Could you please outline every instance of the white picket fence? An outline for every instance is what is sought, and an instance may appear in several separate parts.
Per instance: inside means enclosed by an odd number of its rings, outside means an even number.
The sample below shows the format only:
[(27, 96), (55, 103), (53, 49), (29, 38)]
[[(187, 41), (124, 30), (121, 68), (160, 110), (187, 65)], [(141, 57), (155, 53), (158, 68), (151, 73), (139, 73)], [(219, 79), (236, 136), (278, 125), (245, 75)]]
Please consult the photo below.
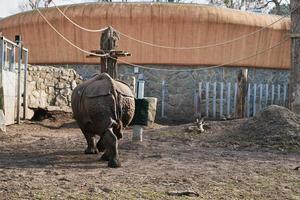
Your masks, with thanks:
[[(234, 83), (226, 82), (228, 83), (220, 82), (200, 82), (194, 96), (194, 100), (195, 114), (199, 116), (205, 116), (211, 118), (234, 118), (236, 111), (236, 106), (238, 91), (238, 84)], [(283, 106), (287, 106), (288, 85), (276, 84), (278, 85), (270, 84), (253, 84), (248, 84), (248, 89), (246, 99), (245, 117), (250, 117), (254, 116), (257, 112), (269, 105), (274, 104)]]

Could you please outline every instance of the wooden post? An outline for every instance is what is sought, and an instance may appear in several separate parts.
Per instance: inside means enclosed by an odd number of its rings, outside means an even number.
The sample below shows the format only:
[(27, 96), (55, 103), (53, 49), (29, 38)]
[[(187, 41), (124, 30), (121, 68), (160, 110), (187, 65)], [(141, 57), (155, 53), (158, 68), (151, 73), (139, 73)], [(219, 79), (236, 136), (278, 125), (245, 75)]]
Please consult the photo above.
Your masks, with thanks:
[(21, 72), (22, 56), (22, 44), (21, 37), (19, 36), (14, 37), (16, 38), (15, 40), (19, 47), (18, 48), (18, 74), (17, 91), (17, 120), (17, 124), (20, 124), (20, 118), (21, 102)]
[(292, 0), (290, 1), (291, 5), (291, 10), (293, 11), (291, 14), (291, 34), (292, 32), (291, 39), (291, 73), (290, 77), (289, 98), (289, 108), (293, 111), (299, 114), (300, 114), (300, 61), (300, 10), (300, 0)]
[[(109, 27), (102, 33), (101, 38), (100, 49), (104, 51), (104, 53), (107, 53), (111, 56), (107, 56), (101, 57), (101, 73), (107, 73), (114, 79), (118, 78), (117, 77), (117, 57), (112, 56), (110, 53), (111, 51), (116, 49), (118, 43), (119, 37), (116, 31), (114, 31), (112, 27)], [(116, 59), (114, 59), (110, 57), (114, 57)]]
[(248, 69), (241, 69), (238, 75), (238, 90), (236, 106), (237, 110), (236, 113), (236, 117), (239, 118), (243, 118), (245, 115), (245, 107), (247, 91), (248, 73)]

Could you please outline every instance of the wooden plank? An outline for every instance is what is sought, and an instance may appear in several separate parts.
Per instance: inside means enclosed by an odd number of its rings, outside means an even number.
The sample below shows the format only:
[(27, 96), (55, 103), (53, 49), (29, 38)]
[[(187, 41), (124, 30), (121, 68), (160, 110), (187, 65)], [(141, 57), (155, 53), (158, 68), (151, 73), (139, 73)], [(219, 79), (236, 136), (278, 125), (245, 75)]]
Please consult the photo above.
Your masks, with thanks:
[(284, 90), (283, 93), (284, 91), (283, 96), (283, 106), (285, 106), (286, 108), (287, 104), (286, 102), (287, 96), (287, 86), (285, 83), (283, 90)]
[(272, 83), (271, 90), (271, 105), (274, 104), (274, 97), (275, 91), (275, 87)]
[(263, 88), (263, 85), (261, 84), (259, 84), (259, 90), (260, 88), (259, 97), (259, 111), (262, 110), (263, 107), (262, 104)]
[(199, 86), (198, 84), (199, 90), (198, 88), (199, 95), (198, 93), (199, 97), (199, 113), (201, 117), (202, 115), (202, 111), (201, 107), (202, 99), (202, 82), (199, 82)]
[(251, 98), (250, 100), (251, 94), (250, 92), (251, 88), (251, 84), (248, 84), (248, 89), (247, 94), (248, 92), (247, 97), (247, 116), (249, 119), (250, 115), (250, 106)]
[(257, 90), (257, 84), (254, 84), (254, 88), (253, 101), (253, 116), (257, 115), (256, 114), (256, 104)]
[(207, 83), (206, 81), (206, 117), (210, 116), (209, 115), (209, 86), (210, 86), (208, 81)]
[(266, 103), (265, 107), (266, 107), (270, 104), (268, 104), (269, 98), (268, 100), (269, 96), (269, 86), (267, 83), (265, 86), (266, 88), (265, 93), (266, 91), (265, 95), (265, 99)]
[(231, 84), (229, 81), (227, 84), (227, 116), (229, 119), (231, 112), (230, 114), (231, 108), (230, 110), (230, 105), (231, 101), (230, 103), (231, 99), (230, 97), (231, 89)]
[(194, 115), (197, 116), (198, 114), (198, 92), (196, 91), (194, 91), (194, 96), (193, 94), (194, 98)]
[(213, 84), (213, 118), (216, 118), (216, 98), (217, 92), (216, 91), (217, 87), (217, 83), (215, 81)]
[(164, 103), (165, 99), (165, 80), (163, 80), (162, 83), (162, 98), (161, 102), (162, 100), (161, 105), (161, 116), (162, 118), (165, 117), (164, 109), (165, 107), (165, 101)]
[(234, 83), (234, 98), (233, 107), (234, 105), (233, 113), (236, 113), (237, 111), (237, 101), (238, 87), (238, 83), (236, 83), (238, 82)]
[(280, 97), (281, 93), (280, 95), (281, 91), (281, 87), (278, 83), (277, 90), (277, 104), (280, 105), (281, 105)]
[(224, 117), (223, 116), (223, 95), (224, 85), (222, 81), (220, 84), (220, 118)]

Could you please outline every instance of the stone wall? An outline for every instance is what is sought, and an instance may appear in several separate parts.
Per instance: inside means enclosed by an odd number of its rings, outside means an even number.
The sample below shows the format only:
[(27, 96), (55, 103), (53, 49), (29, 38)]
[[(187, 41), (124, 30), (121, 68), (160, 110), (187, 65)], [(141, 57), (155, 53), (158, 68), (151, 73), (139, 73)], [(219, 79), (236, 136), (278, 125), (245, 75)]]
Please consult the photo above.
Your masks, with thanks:
[(71, 97), (72, 91), (78, 84), (82, 82), (82, 78), (75, 70), (71, 69), (60, 68), (48, 66), (28, 66), (28, 80), (27, 84), (28, 98), (28, 107), (31, 109), (39, 108), (50, 109), (63, 110), (69, 112), (72, 110), (70, 108), (71, 104)]
[[(145, 97), (154, 97), (158, 98), (156, 119), (168, 122), (189, 122), (194, 120), (196, 116), (195, 107), (195, 96), (198, 92), (198, 83), (207, 81), (214, 82), (236, 82), (237, 75), (241, 68), (220, 68), (174, 72), (172, 71), (162, 71), (151, 69), (143, 69), (139, 68), (139, 73), (134, 73), (133, 67), (125, 65), (120, 65), (118, 69), (121, 81), (130, 82), (131, 87), (134, 91), (135, 86), (132, 77), (133, 75), (137, 81), (138, 74), (143, 74), (145, 81)], [(70, 109), (70, 98), (72, 90), (76, 85), (83, 80), (88, 79), (94, 74), (98, 72), (98, 66), (94, 65), (67, 65), (62, 68), (56, 67), (38, 67), (34, 66), (29, 69), (29, 87), (31, 91), (29, 98), (29, 106), (33, 108), (37, 107), (57, 106), (61, 109)], [(249, 68), (248, 74), (250, 83), (263, 84), (288, 84), (289, 78), (289, 71), (285, 70), (263, 69), (259, 69)], [(161, 108), (162, 104), (162, 81), (165, 80), (165, 107), (164, 116), (162, 116)], [(160, 66), (170, 69), (188, 69), (182, 67)], [(146, 67), (155, 67), (149, 65)]]
[[(157, 115), (156, 119), (168, 122), (189, 122), (194, 120), (196, 116), (195, 107), (195, 96), (198, 92), (198, 82), (229, 82), (234, 83), (237, 79), (237, 75), (241, 68), (226, 67), (222, 68), (218, 68), (201, 70), (182, 71), (180, 72), (166, 71), (162, 71), (151, 69), (143, 69), (139, 68), (139, 74), (143, 74), (145, 81), (145, 97), (155, 97), (158, 99), (157, 106)], [(250, 83), (265, 84), (288, 84), (289, 76), (289, 70), (283, 70), (249, 68), (248, 75), (249, 81)], [(85, 79), (89, 78), (93, 74), (97, 72), (98, 67), (94, 65), (85, 65), (83, 66), (68, 66), (74, 69)], [(118, 69), (120, 76), (125, 75), (138, 77), (138, 73), (135, 74), (133, 67), (125, 65), (119, 65)], [(165, 80), (165, 107), (164, 116), (162, 116), (161, 108), (162, 102), (162, 81)], [(166, 66), (159, 66), (159, 68), (178, 69), (191, 69), (193, 68)], [(147, 67), (154, 67), (156, 66), (147, 65)]]

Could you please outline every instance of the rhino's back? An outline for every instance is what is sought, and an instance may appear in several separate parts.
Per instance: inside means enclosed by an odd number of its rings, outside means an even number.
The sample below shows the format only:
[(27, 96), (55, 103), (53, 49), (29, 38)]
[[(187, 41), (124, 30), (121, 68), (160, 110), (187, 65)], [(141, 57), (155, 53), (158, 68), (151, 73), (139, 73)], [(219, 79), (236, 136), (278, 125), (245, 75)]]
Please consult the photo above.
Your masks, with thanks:
[(94, 134), (100, 134), (107, 129), (111, 125), (112, 121), (115, 117), (115, 108), (116, 104), (114, 98), (112, 94), (112, 83), (109, 76), (105, 74), (95, 76), (91, 79), (77, 86), (74, 90), (72, 96), (72, 108), (74, 117), (79, 125), (81, 129), (86, 130), (87, 128), (89, 132), (94, 132)]

